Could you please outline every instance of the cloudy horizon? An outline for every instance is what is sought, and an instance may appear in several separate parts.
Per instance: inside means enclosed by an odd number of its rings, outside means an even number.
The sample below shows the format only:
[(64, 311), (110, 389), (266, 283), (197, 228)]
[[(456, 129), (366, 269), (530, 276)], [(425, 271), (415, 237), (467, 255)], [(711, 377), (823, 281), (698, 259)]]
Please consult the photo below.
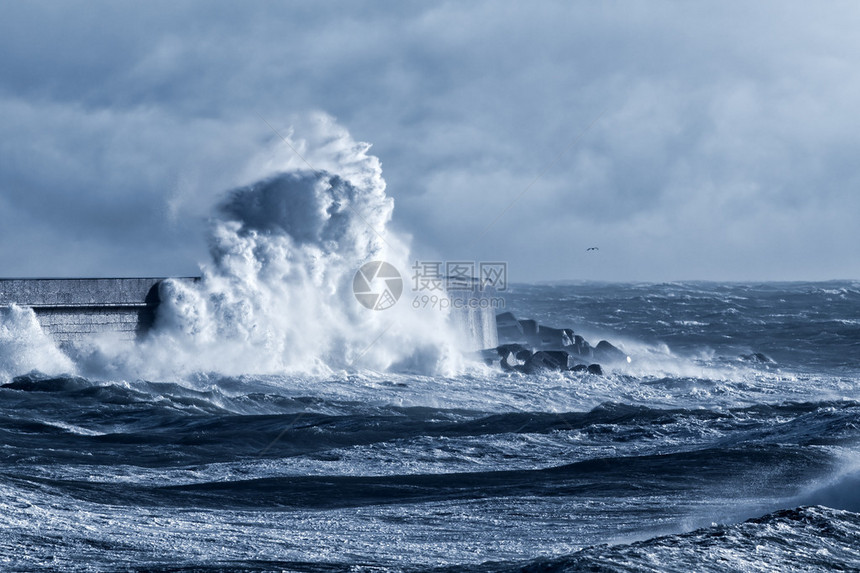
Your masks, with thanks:
[(860, 71), (859, 6), (845, 2), (819, 6), (799, 2), (615, 3), (416, 2), (258, 3), (34, 3), (6, 4), (0, 27), (0, 246), (1, 276), (162, 276), (195, 274), (207, 257), (205, 222), (226, 192), (260, 177), (265, 162), (291, 154), (272, 128), (298, 142), (312, 138), (312, 123), (330, 116), (357, 140), (372, 144), (395, 204), (391, 229), (410, 238), (415, 259), (507, 261), (510, 281), (583, 280), (640, 281), (711, 280), (741, 281), (859, 279), (860, 181)]

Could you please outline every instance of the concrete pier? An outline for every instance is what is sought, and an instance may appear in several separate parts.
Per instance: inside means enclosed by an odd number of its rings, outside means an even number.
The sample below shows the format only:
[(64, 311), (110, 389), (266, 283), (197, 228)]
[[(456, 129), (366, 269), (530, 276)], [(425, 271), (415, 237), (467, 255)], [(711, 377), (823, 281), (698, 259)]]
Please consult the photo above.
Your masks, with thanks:
[[(0, 305), (15, 304), (33, 309), (44, 331), (60, 343), (72, 342), (93, 334), (110, 332), (122, 339), (132, 340), (144, 334), (152, 327), (160, 300), (158, 286), (165, 278), (76, 278), (72, 279), (0, 279)], [(199, 278), (189, 277), (178, 280), (195, 281)]]

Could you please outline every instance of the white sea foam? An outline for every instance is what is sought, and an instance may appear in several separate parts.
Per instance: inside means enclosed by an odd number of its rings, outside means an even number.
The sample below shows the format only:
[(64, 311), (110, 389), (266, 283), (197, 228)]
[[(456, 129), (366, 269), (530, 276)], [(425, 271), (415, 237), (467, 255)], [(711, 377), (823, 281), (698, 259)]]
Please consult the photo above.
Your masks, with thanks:
[(195, 284), (166, 280), (160, 291), (162, 301), (152, 335), (133, 348), (102, 341), (92, 342), (78, 353), (88, 375), (167, 376), (206, 370), (230, 375), (299, 372), (325, 374), (343, 369), (374, 369), (404, 368), (427, 373), (449, 372), (458, 367), (455, 336), (448, 327), (445, 313), (432, 309), (420, 312), (403, 303), (383, 311), (369, 310), (357, 302), (352, 291), (353, 277), (362, 264), (376, 260), (391, 262), (404, 275), (409, 268), (408, 241), (387, 229), (393, 208), (378, 159), (368, 153), (370, 145), (358, 142), (327, 116), (315, 116), (301, 139), (289, 142), (307, 162), (278, 140), (279, 152), (251, 161), (263, 178), (231, 192), (219, 203), (210, 225), (209, 242), (212, 261), (202, 266), (203, 280)]
[(74, 365), (56, 346), (50, 337), (43, 332), (32, 309), (21, 307), (14, 305), (0, 306), (0, 380), (5, 380), (13, 376), (37, 369), (48, 374), (74, 373), (75, 369)]

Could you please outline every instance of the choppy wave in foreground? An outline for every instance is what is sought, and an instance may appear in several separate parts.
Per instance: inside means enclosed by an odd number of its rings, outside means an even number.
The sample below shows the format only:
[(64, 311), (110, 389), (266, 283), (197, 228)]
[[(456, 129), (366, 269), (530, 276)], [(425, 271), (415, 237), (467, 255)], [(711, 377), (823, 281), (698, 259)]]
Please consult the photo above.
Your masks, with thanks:
[[(773, 560), (793, 568), (858, 567), (851, 549), (858, 536), (860, 467), (855, 448), (860, 438), (860, 403), (849, 399), (749, 404), (740, 384), (741, 403), (671, 406), (606, 401), (584, 410), (517, 409), (519, 382), (534, 384), (526, 393), (540, 394), (541, 384), (552, 389), (541, 398), (550, 406), (553, 393), (599, 386), (613, 379), (589, 375), (539, 378), (490, 373), (483, 377), (443, 379), (388, 375), (339, 378), (204, 378), (183, 384), (146, 382), (110, 383), (71, 377), (21, 376), (0, 389), (0, 451), (3, 455), (0, 551), (8, 570), (295, 570), (302, 571), (449, 568), (453, 570), (617, 570), (630, 571), (738, 568), (774, 570)], [(460, 406), (420, 404), (449, 386), (454, 388), (447, 401), (472, 393)], [(668, 385), (682, 403), (690, 400), (687, 391)], [(641, 384), (625, 374), (623, 385)]]
[(510, 563), (489, 563), (479, 566), (436, 570), (482, 572), (496, 571), (551, 572), (603, 571), (672, 572), (741, 570), (762, 572), (794, 570), (813, 571), (860, 569), (860, 558), (857, 553), (857, 541), (860, 536), (860, 514), (817, 506), (806, 506), (795, 509), (779, 511), (735, 525), (715, 525), (685, 534), (664, 536), (637, 543), (612, 546), (603, 545), (588, 548), (563, 558)]

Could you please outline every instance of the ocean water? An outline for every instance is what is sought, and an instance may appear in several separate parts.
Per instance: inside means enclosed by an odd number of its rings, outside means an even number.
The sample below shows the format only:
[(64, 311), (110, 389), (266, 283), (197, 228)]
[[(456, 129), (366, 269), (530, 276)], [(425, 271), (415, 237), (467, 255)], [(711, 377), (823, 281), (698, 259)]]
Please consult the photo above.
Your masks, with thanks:
[(252, 375), (197, 371), (163, 378), (104, 373), (96, 376), (6, 372), (0, 392), (0, 571), (713, 571), (860, 570), (860, 282), (820, 283), (740, 284), (709, 283), (513, 285), (505, 295), (507, 310), (551, 326), (570, 327), (593, 342), (606, 337), (630, 355), (631, 363), (607, 367), (604, 375), (556, 372), (529, 376), (465, 362), (459, 372), (427, 373), (415, 368), (349, 368)]

